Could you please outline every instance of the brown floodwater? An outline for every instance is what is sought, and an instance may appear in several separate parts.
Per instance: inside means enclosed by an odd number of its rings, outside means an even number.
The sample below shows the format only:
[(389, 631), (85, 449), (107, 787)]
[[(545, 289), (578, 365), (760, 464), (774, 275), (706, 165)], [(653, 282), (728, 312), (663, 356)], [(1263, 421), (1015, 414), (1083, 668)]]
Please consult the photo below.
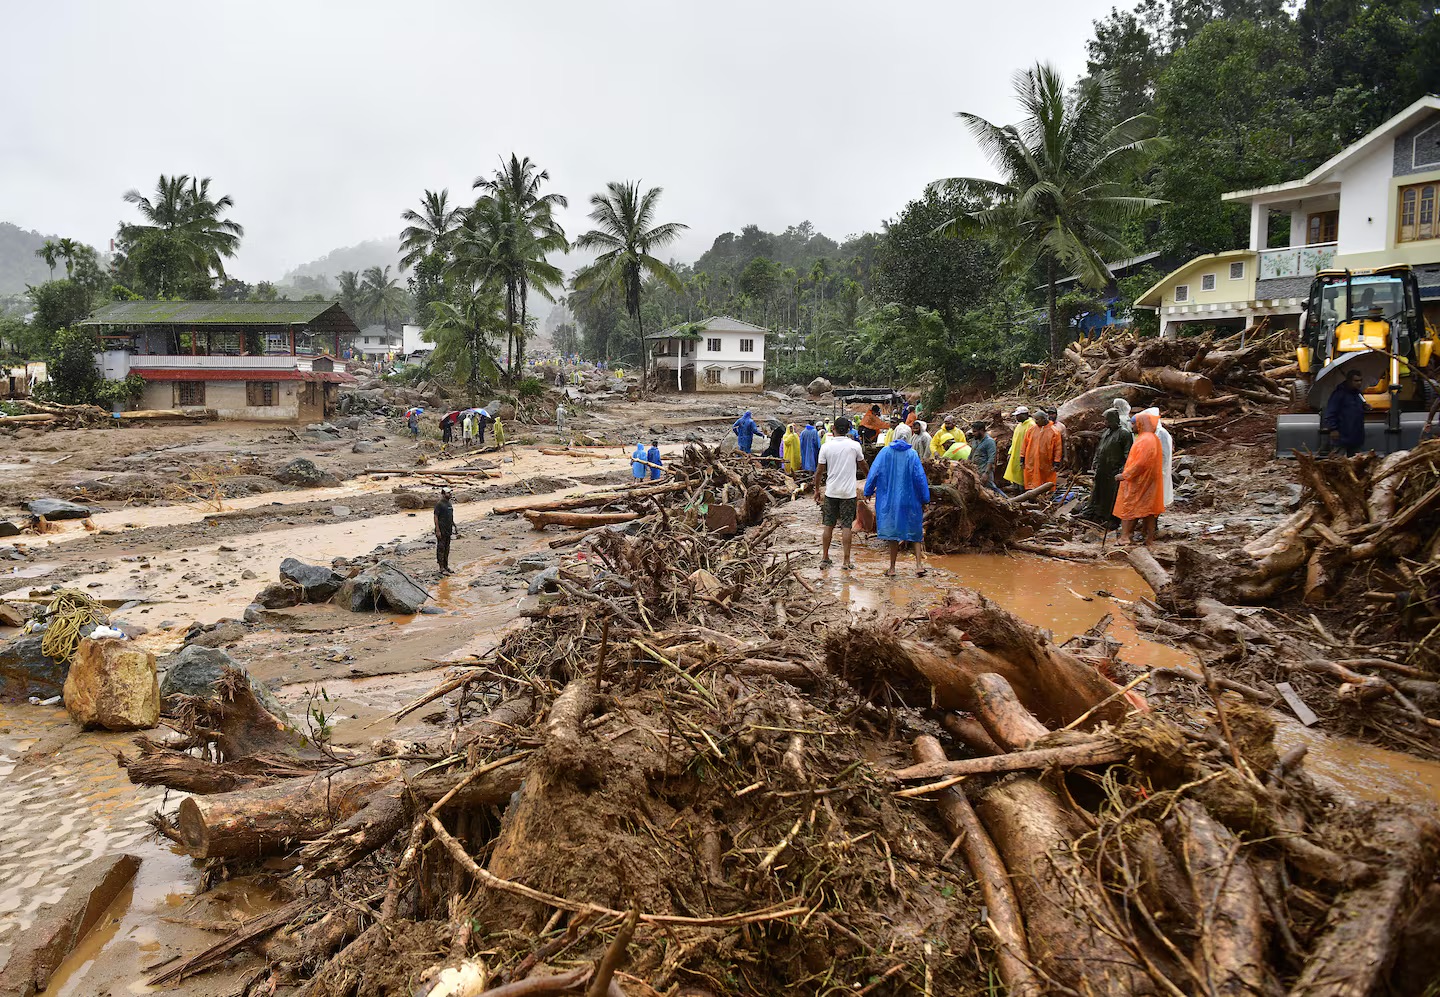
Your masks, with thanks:
[(1331, 736), (1316, 728), (1308, 728), (1284, 714), (1279, 714), (1276, 739), (1277, 749), (1283, 751), (1301, 743), (1309, 747), (1303, 766), (1309, 774), (1341, 796), (1351, 800), (1374, 802), (1389, 801), (1426, 804), (1440, 807), (1440, 762), (1425, 759), (1406, 753), (1389, 750), (1349, 738)]

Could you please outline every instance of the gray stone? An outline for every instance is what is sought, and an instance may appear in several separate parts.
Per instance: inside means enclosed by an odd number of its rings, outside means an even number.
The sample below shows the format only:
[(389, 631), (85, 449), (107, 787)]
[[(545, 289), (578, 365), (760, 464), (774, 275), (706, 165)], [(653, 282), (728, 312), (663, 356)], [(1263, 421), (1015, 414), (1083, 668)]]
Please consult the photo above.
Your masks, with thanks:
[(368, 454), (376, 452), (378, 448), (376, 444), (372, 442), (364, 440), (357, 440), (352, 446), (352, 452), (358, 454)]
[(382, 603), (394, 612), (408, 615), (416, 613), (430, 597), (428, 592), (409, 574), (389, 562), (383, 561), (370, 571), (374, 573), (377, 606)]
[(44, 517), (48, 520), (87, 518), (92, 515), (92, 510), (86, 506), (64, 500), (49, 498), (42, 498), (31, 501), (27, 507), (31, 514)]
[(47, 657), (41, 651), (42, 632), (17, 637), (0, 646), (0, 700), (22, 701), (32, 696), (46, 698), (62, 694), (68, 667)]
[(538, 595), (547, 590), (553, 591), (558, 588), (557, 583), (559, 575), (559, 567), (549, 567), (533, 576), (530, 582), (527, 593), (529, 595)]
[(820, 395), (833, 390), (833, 385), (829, 380), (823, 377), (816, 377), (807, 386), (807, 390), (810, 395)]
[(366, 572), (344, 580), (333, 599), (332, 603), (350, 612), (356, 613), (375, 609), (375, 579), (370, 573)]
[(22, 627), (30, 619), (40, 612), (40, 608), (37, 604), (22, 602), (0, 603), (0, 625), (15, 627)]
[(270, 690), (263, 684), (248, 674), (244, 668), (223, 650), (191, 644), (159, 660), (159, 667), (165, 672), (160, 691), (162, 699), (178, 694), (212, 698), (216, 695), (216, 686), (225, 668), (234, 668), (245, 674), (247, 681), (256, 697), (267, 710), (282, 720), (289, 720), (286, 712)]
[(348, 517), (351, 513), (351, 508), (341, 505), (337, 505), (330, 508), (331, 515), (337, 518), (343, 518)]
[(357, 416), (348, 416), (335, 421), (334, 425), (341, 429), (348, 430), (359, 430), (361, 426), (361, 419)]
[(320, 602), (329, 599), (339, 588), (342, 579), (338, 574), (328, 567), (317, 566), (304, 563), (293, 557), (287, 557), (280, 563), (279, 572), (281, 579), (299, 585), (303, 591), (304, 602)]
[(8, 520), (0, 520), (0, 537), (7, 537), (20, 535), (22, 531), (21, 527), (14, 523)]
[(446, 611), (440, 607), (431, 605), (425, 605), (420, 607), (419, 612), (426, 615), (443, 615)]
[(332, 486), (338, 484), (338, 479), (317, 467), (313, 462), (306, 458), (296, 458), (284, 467), (275, 477), (279, 482), (305, 487)]
[(264, 618), (264, 608), (256, 603), (252, 603), (245, 608), (242, 614), (242, 621), (248, 624), (254, 624), (262, 622)]
[(246, 569), (242, 571), (240, 578), (243, 580), (254, 580), (258, 578), (258, 576), (252, 569)]
[(258, 592), (254, 598), (254, 603), (268, 609), (279, 609), (292, 607), (300, 604), (304, 599), (304, 591), (299, 585), (289, 582), (278, 582), (266, 586)]

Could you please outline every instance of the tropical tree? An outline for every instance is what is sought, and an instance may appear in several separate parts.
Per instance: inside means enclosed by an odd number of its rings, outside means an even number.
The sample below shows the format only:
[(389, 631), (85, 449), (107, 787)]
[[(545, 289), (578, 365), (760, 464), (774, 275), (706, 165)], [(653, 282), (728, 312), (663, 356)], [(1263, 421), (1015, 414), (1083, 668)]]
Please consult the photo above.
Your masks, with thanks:
[(353, 271), (342, 271), (338, 276), (339, 290), (337, 299), (342, 308), (358, 323), (364, 318), (365, 311), (364, 300), (364, 290), (359, 272)]
[(50, 270), (52, 281), (56, 266), (61, 254), (60, 246), (52, 240), (47, 239), (40, 248), (35, 250), (35, 255), (44, 260)]
[(122, 196), (126, 202), (137, 206), (144, 220), (143, 224), (122, 223), (119, 232), (123, 259), (137, 254), (143, 258), (139, 267), (154, 284), (149, 289), (161, 297), (212, 282), (212, 275), (225, 280), (224, 260), (234, 256), (244, 233), (243, 226), (222, 216), (235, 204), (229, 196), (213, 197), (210, 191), (211, 179), (177, 175), (167, 177), (161, 174), (152, 198), (132, 189)]
[(361, 305), (367, 318), (381, 322), (388, 331), (409, 313), (410, 301), (406, 290), (400, 286), (397, 279), (390, 276), (391, 267), (387, 265), (382, 268), (378, 266), (367, 268), (364, 273), (360, 294)]
[(687, 225), (675, 222), (655, 223), (656, 205), (663, 191), (659, 186), (644, 191), (634, 182), (609, 182), (606, 192), (592, 195), (590, 218), (598, 226), (583, 234), (576, 242), (577, 249), (599, 252), (599, 257), (575, 274), (574, 283), (579, 290), (594, 286), (616, 289), (623, 294), (627, 313), (636, 324), (642, 350), (641, 391), (649, 369), (640, 304), (644, 279), (648, 276), (679, 292), (682, 283), (672, 269), (652, 254), (676, 240)]
[(506, 322), (515, 330), (508, 339), (513, 345), (513, 358), (507, 345), (507, 364), (512, 374), (523, 366), (528, 313), (528, 293), (532, 287), (548, 300), (554, 301), (554, 291), (564, 286), (564, 274), (547, 260), (548, 254), (568, 249), (565, 233), (554, 216), (555, 209), (567, 207), (568, 201), (562, 194), (540, 192), (550, 175), (526, 157), (522, 159), (513, 154), (490, 177), (478, 176), (472, 187), (484, 192), (473, 211), (477, 224), (471, 229), (479, 235), (479, 244), (470, 248), (483, 278), (500, 280), (505, 288)]
[(58, 255), (64, 260), (67, 273), (67, 278), (73, 276), (74, 267), (77, 261), (88, 247), (70, 238), (61, 238), (57, 246)]
[(401, 233), (401, 249), (405, 252), (400, 261), (401, 268), (411, 268), (420, 260), (434, 253), (444, 253), (464, 219), (465, 211), (462, 206), (449, 204), (447, 187), (438, 193), (425, 189), (421, 202), (421, 211), (407, 210), (402, 213), (402, 220), (408, 223)]
[(1112, 124), (1119, 94), (1108, 72), (1084, 79), (1070, 92), (1058, 70), (1043, 63), (1017, 73), (1013, 84), (1025, 115), (1019, 124), (1000, 126), (968, 112), (957, 113), (1000, 172), (1002, 179), (958, 178), (936, 181), (931, 187), (957, 197), (978, 197), (985, 206), (950, 219), (941, 228), (950, 233), (973, 227), (995, 239), (1006, 250), (1002, 262), (1013, 273), (1039, 266), (1046, 280), (1051, 353), (1058, 356), (1062, 345), (1056, 303), (1056, 285), (1062, 274), (1072, 274), (1085, 285), (1100, 289), (1111, 279), (1105, 257), (1128, 255), (1122, 236), (1125, 225), (1163, 202), (1131, 193), (1127, 180), (1136, 175), (1136, 163), (1156, 148), (1152, 119), (1140, 114)]
[(428, 362), (431, 369), (448, 375), (449, 379), (466, 388), (472, 403), (478, 401), (476, 394), (482, 382), (498, 379), (499, 375), (491, 334), (499, 332), (503, 324), (501, 317), (501, 302), (494, 288), (482, 287), (467, 294), (460, 303), (442, 300), (431, 302), (428, 323), (422, 336), (436, 346)]

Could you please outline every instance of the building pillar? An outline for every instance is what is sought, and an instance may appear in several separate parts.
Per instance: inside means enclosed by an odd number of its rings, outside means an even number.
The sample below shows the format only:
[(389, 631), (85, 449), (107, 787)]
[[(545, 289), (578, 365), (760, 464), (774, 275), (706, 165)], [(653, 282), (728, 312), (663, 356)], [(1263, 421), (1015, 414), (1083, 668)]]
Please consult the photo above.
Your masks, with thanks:
[(1256, 252), (1266, 248), (1268, 236), (1268, 219), (1269, 213), (1268, 206), (1260, 203), (1251, 203), (1250, 232), (1250, 250)]

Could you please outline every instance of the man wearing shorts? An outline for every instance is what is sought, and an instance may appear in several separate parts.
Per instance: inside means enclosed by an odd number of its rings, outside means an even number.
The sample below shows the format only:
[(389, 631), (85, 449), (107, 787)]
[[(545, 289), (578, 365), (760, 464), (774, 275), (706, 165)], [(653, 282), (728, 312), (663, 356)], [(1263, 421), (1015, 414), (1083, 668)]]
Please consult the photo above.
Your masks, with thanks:
[(848, 436), (851, 426), (847, 417), (836, 418), (833, 434), (820, 449), (814, 488), (815, 502), (821, 506), (823, 530), (821, 568), (831, 567), (830, 548), (834, 531), (838, 524), (841, 531), (843, 559), (842, 568), (846, 570), (853, 568), (851, 557), (852, 532), (856, 513), (857, 491), (857, 468), (863, 454), (860, 443)]

